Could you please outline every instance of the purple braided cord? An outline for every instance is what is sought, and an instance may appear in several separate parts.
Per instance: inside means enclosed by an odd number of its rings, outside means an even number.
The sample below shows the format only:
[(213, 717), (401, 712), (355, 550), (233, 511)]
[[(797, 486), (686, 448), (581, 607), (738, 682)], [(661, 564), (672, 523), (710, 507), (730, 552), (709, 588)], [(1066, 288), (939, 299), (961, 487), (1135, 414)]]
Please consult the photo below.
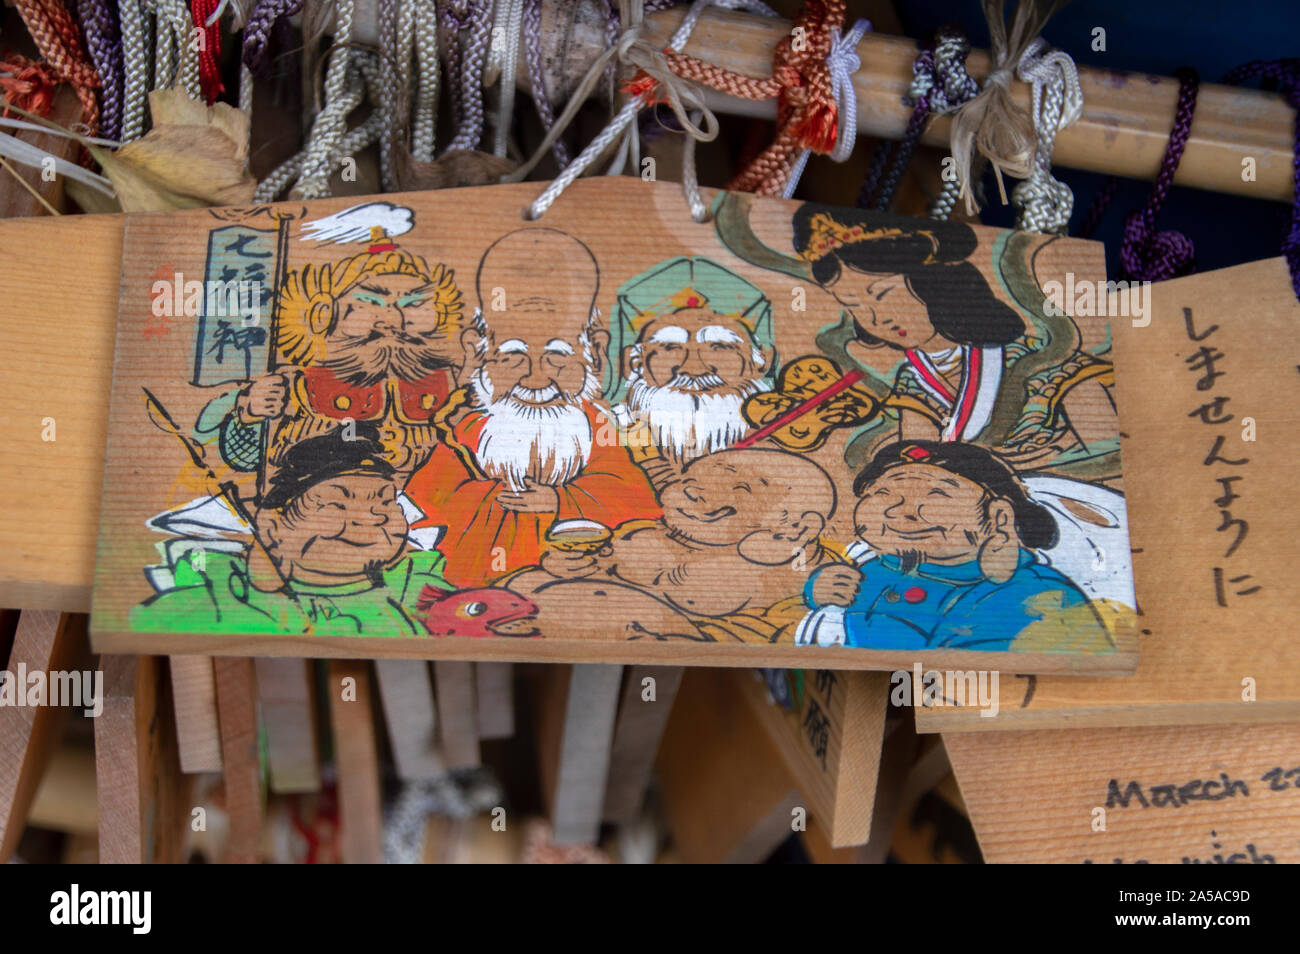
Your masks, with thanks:
[(894, 144), (888, 140), (880, 140), (873, 153), (872, 159), (856, 200), (857, 207), (864, 209), (870, 208), (872, 199), (876, 193), (878, 185), (888, 163)]
[(269, 72), (271, 43), (273, 28), (277, 22), (294, 15), (302, 8), (303, 0), (258, 0), (249, 15), (243, 31), (242, 52), (243, 62), (256, 77), (265, 79)]
[(1082, 223), (1077, 234), (1081, 238), (1089, 238), (1093, 235), (1101, 220), (1110, 206), (1117, 192), (1119, 181), (1117, 176), (1112, 175), (1105, 182), (1096, 194)]
[(1293, 164), (1294, 193), (1290, 229), (1282, 244), (1282, 251), (1288, 265), (1295, 294), (1300, 300), (1300, 59), (1289, 58), (1271, 61), (1254, 61), (1235, 68), (1224, 77), (1223, 82), (1230, 85), (1236, 85), (1256, 77), (1270, 79), (1277, 83), (1280, 92), (1296, 114), (1294, 129)]
[(78, 0), (77, 10), (85, 35), (88, 49), (101, 81), (101, 101), (100, 136), (115, 140), (121, 137), (124, 102), (124, 57), (116, 11), (104, 0)]
[(460, 53), (458, 82), (460, 87), (461, 118), (454, 136), (448, 145), (448, 150), (460, 149), (477, 150), (485, 122), (482, 84), (483, 74), (491, 43), (493, 0), (470, 0), (464, 21), (468, 29), (468, 36), (458, 35)]
[[(856, 205), (860, 208), (869, 208), (888, 163), (889, 157), (893, 150), (892, 143), (883, 140), (877, 148), (859, 193)], [(916, 143), (912, 140), (910, 149), (905, 144), (914, 133), (918, 139), (930, 112), (928, 92), (916, 99), (900, 153), (905, 148), (909, 159)], [(914, 74), (924, 71), (934, 74), (934, 54), (932, 49), (926, 49), (919, 52), (913, 65)], [(890, 178), (896, 181), (899, 176), (891, 174)]]
[(452, 127), (458, 129), (463, 121), (464, 109), (461, 84), (458, 80), (461, 70), (460, 32), (468, 21), (468, 0), (438, 0), (436, 5), (439, 22), (438, 37), (446, 72)]
[(900, 143), (875, 205), (876, 211), (887, 211), (892, 201), (903, 174), (910, 162), (930, 114), (929, 95), (920, 98), (914, 108), (904, 138)]
[(978, 92), (978, 86), (963, 66), (970, 48), (964, 31), (958, 24), (948, 24), (936, 31), (932, 46), (918, 52), (912, 66), (914, 78), (908, 94), (914, 106), (904, 137), (895, 149), (883, 142), (877, 150), (856, 202), (860, 208), (868, 208), (879, 184), (874, 207), (880, 212), (888, 209), (932, 113), (946, 114), (954, 111)]
[(1184, 67), (1174, 73), (1181, 81), (1174, 123), (1152, 192), (1145, 208), (1131, 212), (1126, 219), (1121, 249), (1122, 266), (1128, 280), (1161, 281), (1195, 271), (1195, 252), (1191, 240), (1181, 233), (1174, 231), (1156, 232), (1155, 221), (1163, 206), (1189, 136), (1196, 103), (1199, 81), (1196, 70)]
[[(554, 122), (554, 113), (545, 82), (541, 45), (541, 0), (526, 0), (523, 13), (523, 36), (532, 96), (545, 133), (549, 132)], [(567, 166), (569, 161), (568, 148), (558, 138), (551, 148), (556, 161), (561, 170)]]

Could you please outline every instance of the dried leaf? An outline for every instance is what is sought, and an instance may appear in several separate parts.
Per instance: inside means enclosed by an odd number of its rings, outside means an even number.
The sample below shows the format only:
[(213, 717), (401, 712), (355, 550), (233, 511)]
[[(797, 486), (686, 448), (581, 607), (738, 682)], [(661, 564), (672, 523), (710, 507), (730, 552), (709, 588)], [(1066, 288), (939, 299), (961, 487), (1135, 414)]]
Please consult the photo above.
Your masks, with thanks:
[(257, 182), (245, 171), (249, 118), (239, 110), (221, 102), (210, 107), (189, 98), (182, 88), (151, 92), (150, 108), (154, 123), (150, 133), (112, 153), (101, 150), (91, 150), (117, 191), (124, 212), (165, 210), (250, 203)]

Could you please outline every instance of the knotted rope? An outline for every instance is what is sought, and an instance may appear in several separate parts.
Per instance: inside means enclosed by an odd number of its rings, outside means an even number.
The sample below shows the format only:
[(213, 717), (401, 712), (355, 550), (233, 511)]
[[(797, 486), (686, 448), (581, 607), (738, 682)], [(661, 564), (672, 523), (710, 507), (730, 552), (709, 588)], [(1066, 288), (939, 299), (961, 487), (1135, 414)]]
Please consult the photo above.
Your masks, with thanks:
[(1065, 234), (1073, 207), (1074, 198), (1071, 188), (1051, 175), (1051, 158), (1057, 133), (1078, 119), (1082, 112), (1083, 98), (1076, 67), (1069, 55), (1060, 50), (1052, 50), (1040, 36), (1027, 48), (1017, 67), (1017, 74), (1021, 80), (1032, 85), (1032, 116), (1038, 143), (1029, 177), (1013, 189), (1012, 202), (1018, 209), (1015, 228), (1049, 234)]
[(790, 32), (777, 43), (773, 56), (773, 70), (770, 79), (752, 78), (681, 54), (679, 50), (663, 54), (668, 67), (678, 76), (741, 98), (756, 100), (777, 98), (777, 132), (773, 142), (728, 184), (729, 189), (773, 196), (781, 194), (802, 149), (829, 154), (838, 142), (838, 112), (829, 60), (836, 31), (844, 27), (845, 0), (805, 0)]
[(1155, 222), (1165, 202), (1188, 139), (1194, 114), (1199, 82), (1196, 70), (1184, 67), (1175, 73), (1181, 82), (1173, 126), (1151, 194), (1145, 207), (1129, 214), (1126, 219), (1121, 247), (1121, 261), (1126, 277), (1133, 280), (1161, 281), (1195, 271), (1195, 252), (1191, 239), (1177, 231), (1156, 231)]
[[(860, 18), (847, 33), (842, 35), (838, 27), (832, 30), (831, 50), (826, 58), (831, 77), (832, 95), (836, 103), (838, 132), (835, 145), (828, 155), (834, 162), (844, 162), (852, 152), (857, 133), (857, 96), (852, 77), (861, 68), (861, 60), (855, 51), (864, 33), (871, 28), (870, 22)], [(812, 151), (806, 147), (799, 155), (781, 192), (782, 198), (791, 198)]]
[[(959, 26), (949, 25), (937, 31), (933, 48), (920, 51), (913, 64), (913, 79), (906, 98), (913, 107), (906, 132), (895, 153), (891, 143), (882, 143), (876, 152), (858, 198), (858, 207), (869, 208), (875, 195), (875, 209), (882, 211), (889, 209), (900, 181), (931, 115), (945, 115), (954, 112), (978, 93), (979, 87), (967, 71), (965, 63), (970, 47), (963, 30)], [(946, 219), (954, 207), (961, 185), (955, 178), (947, 179), (931, 210), (931, 218)]]
[(955, 163), (960, 192), (968, 214), (974, 214), (978, 209), (971, 186), (974, 159), (978, 155), (987, 159), (995, 168), (1000, 193), (1006, 202), (1003, 173), (1022, 179), (1028, 178), (1037, 143), (1036, 133), (1031, 119), (1017, 106), (1010, 93), (1010, 82), (1026, 50), (1037, 37), (1062, 0), (1022, 0), (1017, 6), (1009, 29), (1004, 14), (1004, 0), (983, 0), (982, 6), (990, 29), (992, 70), (985, 79), (979, 93), (962, 105), (955, 114), (951, 134), (951, 153)]
[[(634, 4), (632, 21), (615, 46), (603, 52), (591, 65), (570, 98), (566, 107), (531, 158), (502, 181), (523, 181), (568, 126), (611, 62), (616, 61), (636, 67), (638, 72), (623, 90), (631, 95), (626, 103), (601, 131), (528, 208), (529, 218), (540, 217), (567, 187), (625, 133), (636, 135), (634, 121), (643, 107), (666, 101), (688, 137), (688, 153), (695, 141), (710, 141), (717, 136), (717, 121), (696, 86), (680, 78), (668, 65), (668, 52), (681, 51), (702, 14), (716, 0), (695, 0), (670, 40), (667, 52), (657, 49), (641, 38), (640, 4)], [(683, 188), (694, 219), (701, 221), (708, 217), (694, 173), (693, 156), (687, 155), (683, 163)], [(727, 6), (766, 11), (766, 6), (754, 0), (727, 0)]]

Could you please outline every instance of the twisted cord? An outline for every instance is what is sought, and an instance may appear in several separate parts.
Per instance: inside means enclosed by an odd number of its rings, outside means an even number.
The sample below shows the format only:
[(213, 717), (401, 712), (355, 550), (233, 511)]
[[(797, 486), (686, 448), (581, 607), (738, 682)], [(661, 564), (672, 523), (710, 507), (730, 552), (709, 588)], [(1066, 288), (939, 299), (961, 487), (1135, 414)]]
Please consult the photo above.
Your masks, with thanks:
[(1181, 233), (1173, 230), (1158, 232), (1155, 227), (1155, 221), (1163, 207), (1189, 136), (1196, 103), (1199, 81), (1196, 71), (1189, 67), (1176, 71), (1180, 84), (1174, 123), (1151, 194), (1145, 207), (1129, 214), (1126, 219), (1121, 247), (1121, 262), (1127, 278), (1134, 280), (1160, 281), (1195, 271), (1195, 252), (1191, 240)]
[[(393, 169), (394, 140), (397, 133), (396, 122), (398, 94), (398, 85), (395, 62), (392, 55), (380, 56), (378, 64), (377, 92), (381, 117), (381, 128), (379, 140), (379, 163), (382, 188), (386, 191), (396, 191)], [(377, 0), (379, 50), (397, 52), (397, 0)]]
[(412, 17), (411, 28), (413, 32), (417, 58), (417, 73), (412, 131), (412, 155), (417, 161), (430, 162), (433, 158), (435, 142), (437, 105), (440, 88), (440, 69), (438, 55), (440, 37), (437, 8), (434, 0), (403, 0), (403, 15), (409, 9)]
[[(376, 141), (382, 133), (384, 118), (376, 107), (363, 123), (347, 131), (333, 144), (326, 158), (326, 185), (328, 189), (328, 177), (341, 166), (344, 160)], [(377, 107), (378, 67), (375, 54), (360, 53), (350, 62), (346, 88), (336, 101), (350, 111), (360, 104), (365, 96), (364, 89), (368, 88), (370, 102)], [(302, 199), (302, 178), (311, 143), (307, 147), (284, 162), (260, 182), (254, 194), (257, 202), (272, 202), (292, 181), (299, 180), (293, 193)]]
[[(717, 121), (695, 86), (679, 78), (668, 66), (663, 53), (640, 38), (640, 22), (629, 25), (615, 46), (603, 52), (591, 65), (572, 95), (565, 109), (532, 157), (502, 181), (520, 181), (540, 160), (571, 121), (588, 94), (601, 79), (610, 60), (616, 57), (622, 62), (638, 67), (638, 72), (623, 90), (632, 94), (605, 127), (529, 206), (528, 218), (538, 219), (569, 185), (600, 157), (606, 149), (627, 132), (642, 108), (658, 101), (655, 94), (660, 90), (689, 138), (685, 148), (689, 151), (695, 140), (710, 141), (717, 136)], [(711, 5), (712, 0), (695, 0), (668, 43), (668, 50), (681, 51), (704, 10)], [(683, 187), (687, 202), (696, 221), (704, 221), (708, 211), (691, 176), (683, 176)], [(693, 169), (693, 156), (687, 156), (683, 167)]]
[(1051, 50), (1040, 36), (1027, 48), (1016, 69), (1020, 80), (1032, 84), (1032, 115), (1038, 143), (1029, 177), (1014, 188), (1011, 201), (1017, 207), (1016, 228), (1048, 234), (1065, 234), (1073, 208), (1074, 196), (1069, 186), (1051, 175), (1051, 158), (1058, 132), (1077, 120), (1082, 113), (1083, 97), (1076, 68), (1069, 55), (1059, 50)]
[(350, 47), (354, 10), (354, 0), (337, 0), (334, 44), (329, 52), (325, 86), (325, 104), (314, 120), (305, 151), (301, 175), (295, 187), (296, 197), (307, 199), (329, 195), (329, 176), (332, 170), (331, 158), (346, 131), (347, 116), (361, 102), (362, 92), (358, 84), (350, 82), (354, 75), (350, 67), (352, 51)]
[[(852, 76), (861, 68), (861, 61), (856, 52), (856, 48), (863, 35), (871, 26), (868, 20), (859, 19), (847, 33), (842, 36), (838, 27), (832, 30), (831, 50), (827, 57), (832, 83), (832, 93), (837, 108), (837, 136), (835, 146), (829, 153), (829, 158), (836, 162), (844, 162), (851, 154), (857, 135), (857, 97)], [(784, 198), (792, 197), (811, 153), (811, 149), (803, 149), (785, 183), (781, 193)]]
[(304, 0), (258, 0), (250, 12), (243, 31), (241, 55), (243, 63), (259, 78), (265, 79), (269, 75), (270, 61), (270, 47), (274, 25), (282, 19), (296, 15), (302, 8)]
[[(913, 108), (904, 136), (895, 149), (885, 142), (877, 149), (871, 166), (860, 191), (857, 204), (862, 208), (874, 207), (881, 212), (888, 209), (930, 117), (954, 113), (978, 93), (979, 86), (969, 74), (965, 64), (970, 48), (965, 32), (958, 24), (942, 26), (936, 33), (933, 47), (919, 51), (913, 63), (913, 78), (905, 99)], [(930, 211), (931, 218), (946, 218), (950, 215), (960, 189), (960, 183), (946, 179)]]
[(1274, 81), (1285, 99), (1295, 112), (1293, 156), (1293, 175), (1294, 191), (1290, 229), (1282, 244), (1282, 251), (1288, 265), (1295, 294), (1300, 300), (1300, 59), (1289, 58), (1271, 61), (1253, 61), (1238, 67), (1229, 72), (1222, 81), (1226, 84), (1237, 85), (1254, 78), (1262, 78)]
[(175, 85), (177, 69), (176, 55), (173, 45), (173, 35), (169, 25), (168, 0), (143, 0), (154, 12), (154, 50), (153, 89), (166, 89)]
[(794, 49), (793, 32), (777, 43), (773, 58), (773, 77), (779, 80), (782, 88), (778, 98), (777, 134), (774, 141), (729, 184), (728, 188), (765, 195), (778, 195), (790, 175), (799, 150), (805, 148), (822, 153), (831, 152), (837, 139), (837, 110), (828, 58), (832, 51), (833, 31), (844, 27), (845, 0), (806, 0), (795, 22), (795, 28), (803, 27), (805, 40), (798, 51)]
[(508, 134), (512, 124), (516, 91), (517, 62), (523, 24), (524, 0), (499, 0), (498, 11), (500, 22), (498, 29), (504, 42), (499, 78), (499, 96), (493, 143), (493, 154), (502, 157), (506, 155)]
[(138, 139), (144, 132), (145, 109), (149, 86), (149, 64), (146, 15), (139, 0), (119, 0), (119, 20), (122, 36), (123, 66), (123, 96), (122, 119), (120, 138), (123, 143)]
[(446, 75), (450, 116), (453, 127), (459, 129), (464, 116), (463, 89), (460, 79), (462, 67), (461, 32), (464, 28), (469, 14), (469, 0), (437, 0), (439, 23), (438, 37), (442, 61)]
[(123, 112), (123, 53), (117, 19), (107, 0), (78, 0), (78, 12), (86, 38), (86, 46), (100, 79), (101, 87), (100, 134), (109, 139), (118, 139), (121, 135)]
[[(525, 54), (529, 75), (531, 93), (544, 133), (548, 133), (555, 122), (554, 110), (546, 87), (541, 45), (541, 0), (529, 0), (525, 3), (523, 28)], [(569, 152), (563, 141), (557, 139), (552, 145), (552, 151), (559, 169), (563, 169), (569, 163)]]
[(50, 64), (61, 80), (72, 86), (82, 106), (82, 118), (92, 135), (99, 129), (99, 108), (94, 92), (100, 85), (99, 77), (82, 47), (78, 29), (68, 9), (58, 0), (15, 0), (15, 4), (39, 51)]
[[(330, 159), (331, 172), (341, 167), (343, 160), (373, 143), (381, 133), (382, 118), (377, 112), (372, 114), (361, 124), (348, 131), (339, 142)], [(301, 172), (305, 153), (301, 152), (284, 162), (259, 183), (254, 193), (254, 203), (273, 202)]]
[(459, 96), (462, 112), (456, 134), (447, 146), (448, 150), (473, 150), (478, 148), (485, 124), (482, 90), (482, 78), (491, 39), (492, 0), (470, 0), (467, 17), (468, 39), (463, 34), (456, 38), (460, 53)]
[(214, 18), (214, 14), (218, 13), (220, 0), (191, 0), (191, 13), (193, 20), (193, 29), (201, 32), (202, 41), (196, 55), (200, 87), (204, 101), (209, 105), (213, 104), (224, 91), (219, 62), (221, 30), (219, 17)]
[(166, 89), (175, 86), (181, 86), (192, 99), (203, 99), (203, 93), (200, 78), (199, 53), (193, 50), (189, 41), (192, 22), (190, 9), (184, 0), (150, 0), (156, 11), (156, 35), (154, 89)]

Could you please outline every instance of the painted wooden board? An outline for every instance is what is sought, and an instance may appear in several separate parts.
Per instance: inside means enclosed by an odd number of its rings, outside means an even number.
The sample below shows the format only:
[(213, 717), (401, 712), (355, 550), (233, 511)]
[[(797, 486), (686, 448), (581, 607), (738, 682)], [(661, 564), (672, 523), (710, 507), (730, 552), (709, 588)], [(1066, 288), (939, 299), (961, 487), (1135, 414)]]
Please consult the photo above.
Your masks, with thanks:
[(100, 658), (104, 677), (104, 706), (102, 714), (94, 720), (99, 862), (105, 864), (178, 863), (185, 829), (190, 821), (190, 777), (180, 773), (169, 688), (162, 671), (164, 660), (160, 657), (119, 655)]
[(555, 844), (595, 844), (598, 838), (607, 783), (623, 667), (598, 664), (548, 667), (541, 673), (536, 716), (539, 772), (544, 804), (548, 807)]
[(630, 823), (641, 815), (662, 735), (673, 706), (683, 673), (680, 667), (628, 667), (618, 705), (617, 716), (609, 760), (608, 776), (602, 811), (604, 820), (615, 823)]
[(321, 785), (318, 745), (315, 666), (309, 660), (260, 658), (254, 660), (260, 720), (266, 743), (268, 785), (271, 791), (284, 794), (320, 791)]
[(943, 738), (986, 861), (993, 863), (1300, 863), (1300, 766), (1295, 758), (1300, 741), (1300, 724), (1140, 727), (1071, 731), (1038, 730), (1001, 733), (954, 733)]
[(766, 731), (740, 696), (736, 682), (718, 669), (693, 669), (685, 673), (659, 752), (657, 773), (664, 814), (672, 834), (674, 850), (687, 864), (760, 863), (793, 833), (794, 810), (806, 806), (794, 778)]
[(169, 660), (169, 673), (173, 691), (181, 770), (187, 773), (220, 772), (222, 768), (219, 725), (213, 664), (213, 659), (205, 656), (171, 656)]
[(473, 664), (465, 662), (441, 661), (434, 663), (435, 698), (437, 713), (438, 737), (447, 769), (473, 768), (481, 764), (480, 744), (477, 721)]
[(500, 739), (512, 737), (515, 732), (514, 685), (514, 666), (510, 663), (498, 663), (484, 662), (475, 664), (475, 694), (480, 738), (486, 740)]
[(760, 673), (732, 673), (738, 690), (773, 740), (807, 800), (810, 815), (819, 818), (833, 848), (865, 844), (871, 831), (887, 704), (888, 677), (879, 673), (850, 673), (827, 670), (765, 670)]
[[(58, 746), (61, 728), (70, 711), (66, 706), (50, 704), (51, 672), (64, 672), (75, 657), (75, 642), (85, 639), (85, 618), (48, 611), (24, 611), (19, 618), (14, 643), (4, 674), (5, 705), (0, 706), (0, 863), (8, 863), (26, 826), (28, 812), (47, 764)], [(43, 683), (44, 687), (39, 698), (32, 697), (28, 691), (31, 685)], [(93, 703), (86, 699), (86, 711), (93, 709)], [(30, 679), (38, 674), (36, 684)]]
[(916, 657), (1044, 671), (1129, 671), (1136, 661), (1107, 318), (1057, 315), (1047, 301), (1053, 282), (1102, 280), (1098, 244), (722, 193), (710, 223), (694, 223), (676, 185), (612, 177), (578, 183), (536, 223), (519, 219), (537, 184), (127, 218), (92, 635), (102, 649), (232, 653), (894, 669)]
[(407, 781), (440, 777), (446, 770), (437, 743), (437, 721), (433, 691), (428, 664), (420, 661), (398, 660), (376, 660), (375, 668), (378, 688), (393, 757), (399, 777)]
[(222, 657), (213, 661), (222, 750), (224, 805), (229, 818), (229, 829), (225, 858), (230, 863), (252, 864), (262, 861), (262, 835), (265, 807), (258, 739), (258, 693), (254, 661), (246, 658)]
[[(5, 249), (4, 294), (0, 294), (0, 385), (16, 413), (0, 416), (0, 437), (11, 460), (25, 460), (25, 467), (0, 467), (0, 605), (84, 613), (90, 609), (90, 586), (95, 555), (94, 533), (101, 493), (112, 364), (104, 358), (112, 353), (117, 310), (114, 291), (120, 280), (123, 216), (85, 215), (0, 221), (0, 239)], [(50, 249), (77, 249), (77, 282), (49, 281)], [(52, 336), (29, 317), (34, 314), (78, 314), (78, 335)], [(57, 488), (57, 492), (33, 493), (33, 488)]]
[[(329, 700), (338, 783), (339, 821), (339, 840), (341, 859), (345, 864), (382, 864), (382, 808), (378, 757), (372, 706), (372, 693), (368, 663), (354, 660), (332, 660), (329, 664)], [(346, 692), (349, 684), (353, 691)]]
[(1114, 326), (1121, 418), (1139, 600), (1142, 654), (1135, 677), (1123, 680), (1001, 676), (997, 717), (985, 718), (976, 709), (939, 706), (917, 710), (918, 728), (923, 732), (1149, 724), (1254, 723), (1300, 719), (1300, 646), (1291, 638), (1300, 551), (1291, 528), (1300, 514), (1292, 483), (1300, 431), (1300, 350), (1295, 333), (1300, 314), (1284, 260), (1279, 258), (1151, 285), (1151, 320), (1147, 326), (1117, 319)]

